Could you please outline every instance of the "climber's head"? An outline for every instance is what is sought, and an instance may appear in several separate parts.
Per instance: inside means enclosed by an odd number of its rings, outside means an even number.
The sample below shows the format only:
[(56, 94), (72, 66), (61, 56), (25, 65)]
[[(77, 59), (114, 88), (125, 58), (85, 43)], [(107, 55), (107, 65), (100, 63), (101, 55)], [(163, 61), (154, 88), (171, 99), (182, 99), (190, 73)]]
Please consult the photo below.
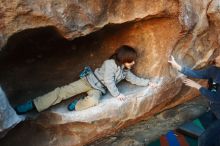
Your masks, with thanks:
[(123, 45), (121, 46), (118, 48), (117, 48), (115, 52), (110, 58), (115, 60), (118, 66), (119, 64), (119, 66), (123, 65), (126, 67), (124, 68), (130, 69), (131, 69), (131, 68), (135, 63), (137, 57), (137, 53), (135, 49), (127, 45)]

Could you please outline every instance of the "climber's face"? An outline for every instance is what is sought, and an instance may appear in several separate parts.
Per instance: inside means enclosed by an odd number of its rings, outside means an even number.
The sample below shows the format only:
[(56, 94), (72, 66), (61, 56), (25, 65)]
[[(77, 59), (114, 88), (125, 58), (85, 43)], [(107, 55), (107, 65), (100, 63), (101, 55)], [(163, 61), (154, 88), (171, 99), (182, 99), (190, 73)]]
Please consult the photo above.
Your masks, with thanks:
[(131, 69), (132, 67), (135, 63), (135, 61), (133, 61), (129, 63), (129, 62), (124, 63), (124, 65), (127, 69)]
[(214, 61), (216, 67), (220, 67), (220, 55), (218, 56), (214, 59)]

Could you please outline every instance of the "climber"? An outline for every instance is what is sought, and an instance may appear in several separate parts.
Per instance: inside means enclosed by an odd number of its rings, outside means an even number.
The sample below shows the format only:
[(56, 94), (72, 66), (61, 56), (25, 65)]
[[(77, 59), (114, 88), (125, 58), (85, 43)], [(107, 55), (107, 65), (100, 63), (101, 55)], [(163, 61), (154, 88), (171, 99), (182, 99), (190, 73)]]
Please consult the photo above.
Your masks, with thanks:
[(106, 88), (112, 96), (122, 101), (126, 99), (126, 97), (123, 93), (119, 92), (118, 88), (116, 86), (117, 83), (124, 79), (134, 84), (141, 86), (150, 86), (155, 89), (158, 85), (155, 83), (151, 82), (147, 79), (140, 78), (136, 76), (130, 71), (132, 67), (135, 63), (137, 57), (137, 53), (134, 48), (124, 45), (117, 49), (113, 55), (103, 63), (101, 67), (96, 69), (94, 72), (88, 67), (83, 70), (80, 75), (80, 79), (76, 81), (62, 87), (59, 87), (52, 91), (44, 95), (16, 106), (15, 109), (18, 114), (22, 114), (27, 112), (35, 108), (39, 112), (44, 110), (55, 104), (59, 103), (63, 100), (84, 92), (87, 92), (88, 96), (83, 99), (78, 100), (80, 101), (74, 100), (73, 103), (67, 108), (70, 110), (83, 110), (96, 105), (99, 103), (100, 97), (101, 95), (106, 93)]
[(208, 114), (206, 113), (207, 120), (210, 120), (210, 124), (206, 126), (207, 128), (204, 133), (200, 136), (199, 137), (198, 142), (199, 146), (220, 146), (220, 85), (220, 55), (214, 59), (213, 64), (214, 65), (210, 65), (208, 68), (201, 70), (193, 70), (187, 67), (183, 67), (178, 64), (175, 60), (173, 56), (171, 56), (171, 60), (168, 61), (172, 66), (180, 72), (189, 77), (203, 79), (207, 79), (209, 84), (208, 88), (202, 86), (198, 83), (192, 80), (187, 78), (183, 79), (183, 83), (188, 86), (191, 87), (198, 89), (201, 94), (202, 95), (208, 99), (210, 108)]

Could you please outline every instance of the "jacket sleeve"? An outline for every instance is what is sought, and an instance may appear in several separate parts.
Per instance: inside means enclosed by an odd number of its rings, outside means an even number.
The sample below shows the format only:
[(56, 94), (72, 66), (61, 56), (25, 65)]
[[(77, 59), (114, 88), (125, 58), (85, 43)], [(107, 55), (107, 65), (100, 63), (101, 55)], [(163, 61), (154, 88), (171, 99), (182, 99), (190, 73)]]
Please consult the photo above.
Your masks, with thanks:
[(209, 101), (214, 102), (220, 102), (220, 93), (218, 92), (213, 92), (207, 89), (208, 88), (201, 87), (199, 90), (201, 94), (207, 98), (208, 98)]
[(187, 76), (194, 78), (205, 79), (211, 78), (210, 77), (210, 75), (213, 69), (213, 67), (210, 67), (206, 69), (200, 70), (193, 70), (187, 67), (183, 67), (181, 71), (180, 72)]
[(104, 74), (104, 83), (108, 90), (112, 96), (116, 97), (121, 93), (118, 90), (118, 88), (116, 86), (114, 78), (115, 78), (115, 73), (117, 69), (117, 66), (113, 60), (106, 60), (104, 63), (104, 69), (105, 67)]
[(149, 80), (147, 79), (142, 78), (138, 77), (135, 75), (130, 71), (128, 71), (126, 76), (125, 79), (131, 83), (139, 86), (147, 86), (149, 84)]

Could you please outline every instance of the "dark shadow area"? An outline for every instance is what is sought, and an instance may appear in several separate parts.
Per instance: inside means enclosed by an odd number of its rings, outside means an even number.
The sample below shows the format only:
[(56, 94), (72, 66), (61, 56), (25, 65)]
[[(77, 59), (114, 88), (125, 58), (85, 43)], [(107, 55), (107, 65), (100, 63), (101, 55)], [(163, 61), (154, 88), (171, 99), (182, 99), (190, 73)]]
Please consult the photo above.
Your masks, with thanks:
[(43, 53), (45, 57), (46, 56), (50, 55), (54, 52), (61, 50), (56, 48), (62, 48), (62, 50), (66, 49), (70, 47), (70, 42), (61, 36), (58, 32), (55, 27), (51, 26), (47, 26), (49, 27), (43, 27), (35, 29), (28, 29), (17, 33), (10, 37), (7, 43), (0, 55), (0, 60), (5, 59), (12, 62), (14, 61), (22, 63), (24, 60), (28, 60), (36, 58), (40, 58)]
[(0, 54), (0, 83), (3, 88), (6, 92), (9, 98), (16, 102), (20, 100), (26, 100), (34, 95), (42, 94), (40, 87), (47, 90), (47, 85), (52, 78), (51, 74), (56, 73), (58, 78), (57, 68), (55, 70), (56, 63), (61, 61), (59, 56), (65, 56), (71, 48), (71, 43), (59, 34), (55, 27), (50, 26), (34, 29), (30, 29), (19, 32), (10, 37), (6, 45), (3, 50)]

